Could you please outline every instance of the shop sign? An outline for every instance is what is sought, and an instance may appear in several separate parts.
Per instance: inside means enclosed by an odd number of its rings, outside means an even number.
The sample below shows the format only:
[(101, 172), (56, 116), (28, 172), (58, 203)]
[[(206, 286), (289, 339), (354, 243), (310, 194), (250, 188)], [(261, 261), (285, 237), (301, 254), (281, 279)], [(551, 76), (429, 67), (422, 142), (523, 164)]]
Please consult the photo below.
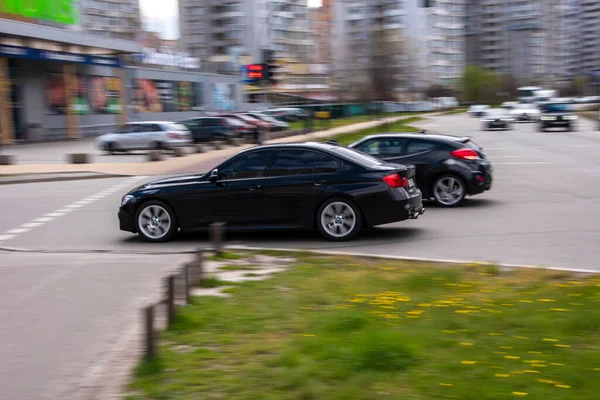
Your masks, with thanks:
[(119, 58), (94, 56), (70, 53), (42, 50), (24, 47), (0, 45), (0, 56), (3, 56), (11, 58), (26, 58), (30, 59), (54, 61), (72, 63), (117, 67), (121, 66)]
[(200, 60), (194, 57), (190, 57), (188, 53), (165, 49), (158, 50), (147, 48), (143, 48), (143, 52), (133, 55), (133, 61), (139, 64), (161, 66), (185, 69), (200, 69)]
[(76, 24), (78, 19), (78, 14), (76, 5), (74, 0), (0, 0), (0, 13), (10, 14), (28, 18), (55, 22), (68, 25)]

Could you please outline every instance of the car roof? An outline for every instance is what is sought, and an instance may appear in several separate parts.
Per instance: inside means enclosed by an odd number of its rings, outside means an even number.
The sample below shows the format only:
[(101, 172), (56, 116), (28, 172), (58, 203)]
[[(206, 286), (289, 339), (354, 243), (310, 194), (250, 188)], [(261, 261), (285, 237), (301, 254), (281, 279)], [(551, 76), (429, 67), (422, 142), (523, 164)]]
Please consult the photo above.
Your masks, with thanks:
[(366, 136), (354, 143), (362, 142), (368, 139), (374, 139), (397, 138), (417, 139), (424, 140), (429, 140), (448, 143), (463, 143), (470, 139), (470, 137), (466, 136), (461, 137), (457, 136), (437, 134), (406, 133), (397, 133), (392, 132), (388, 133), (378, 134)]
[(171, 121), (136, 121), (134, 122), (129, 122), (124, 125), (144, 124), (175, 124), (179, 122)]

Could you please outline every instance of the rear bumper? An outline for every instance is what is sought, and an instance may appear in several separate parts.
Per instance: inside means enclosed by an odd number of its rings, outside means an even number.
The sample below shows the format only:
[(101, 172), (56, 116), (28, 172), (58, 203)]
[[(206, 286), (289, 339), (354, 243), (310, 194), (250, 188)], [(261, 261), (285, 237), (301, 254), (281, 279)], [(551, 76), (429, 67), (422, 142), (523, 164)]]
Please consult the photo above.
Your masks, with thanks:
[(387, 224), (402, 221), (409, 219), (415, 219), (425, 211), (422, 202), (422, 193), (418, 190), (411, 194), (404, 188), (398, 189), (390, 189), (387, 193), (386, 198), (380, 198), (377, 205), (367, 210), (363, 210), (365, 213), (365, 218), (367, 226), (374, 226)]

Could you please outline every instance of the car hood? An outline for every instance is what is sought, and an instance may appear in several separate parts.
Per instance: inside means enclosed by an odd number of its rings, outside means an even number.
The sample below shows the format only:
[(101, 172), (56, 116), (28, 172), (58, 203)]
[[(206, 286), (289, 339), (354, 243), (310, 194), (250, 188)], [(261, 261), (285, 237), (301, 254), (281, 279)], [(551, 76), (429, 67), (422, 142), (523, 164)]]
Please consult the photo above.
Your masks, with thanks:
[(546, 116), (562, 116), (575, 115), (571, 112), (563, 112), (560, 111), (556, 112), (545, 112), (541, 115)]
[(183, 175), (166, 178), (150, 182), (142, 185), (132, 190), (131, 193), (139, 190), (166, 187), (164, 186), (182, 185), (189, 184), (198, 182), (199, 180), (204, 174), (193, 174), (189, 175)]

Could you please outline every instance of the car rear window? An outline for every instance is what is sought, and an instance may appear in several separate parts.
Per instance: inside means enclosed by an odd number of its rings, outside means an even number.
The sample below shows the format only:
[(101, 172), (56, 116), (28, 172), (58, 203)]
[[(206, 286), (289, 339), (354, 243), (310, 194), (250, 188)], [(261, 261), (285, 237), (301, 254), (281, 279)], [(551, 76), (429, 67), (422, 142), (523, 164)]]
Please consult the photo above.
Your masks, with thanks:
[(362, 166), (368, 167), (377, 166), (385, 164), (385, 163), (377, 158), (353, 149), (347, 147), (339, 146), (332, 149), (335, 152), (339, 154), (345, 158), (353, 162)]

